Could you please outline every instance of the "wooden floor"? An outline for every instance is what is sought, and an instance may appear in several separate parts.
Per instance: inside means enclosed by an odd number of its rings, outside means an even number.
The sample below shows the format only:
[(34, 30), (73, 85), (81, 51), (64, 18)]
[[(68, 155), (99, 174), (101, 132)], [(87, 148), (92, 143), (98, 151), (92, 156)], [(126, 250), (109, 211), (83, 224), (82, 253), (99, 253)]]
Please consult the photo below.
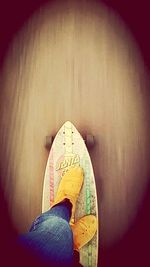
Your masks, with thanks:
[(90, 132), (95, 136), (96, 144), (91, 153), (96, 179), (98, 195), (101, 233), (101, 244), (106, 246), (121, 238), (133, 222), (144, 193), (147, 181), (147, 174), (149, 170), (148, 157), (149, 153), (148, 142), (149, 133), (148, 108), (148, 97), (147, 89), (148, 85), (145, 68), (139, 51), (134, 40), (117, 15), (113, 14), (111, 10), (87, 1), (61, 1), (62, 5), (58, 3), (41, 8), (19, 32), (11, 45), (1, 74), (0, 119), (0, 163), (3, 191), (7, 200), (10, 216), (15, 227), (19, 233), (27, 231), (33, 219), (41, 212), (43, 179), (48, 153), (44, 147), (45, 136), (49, 134), (55, 134), (66, 120), (72, 121), (81, 133)]

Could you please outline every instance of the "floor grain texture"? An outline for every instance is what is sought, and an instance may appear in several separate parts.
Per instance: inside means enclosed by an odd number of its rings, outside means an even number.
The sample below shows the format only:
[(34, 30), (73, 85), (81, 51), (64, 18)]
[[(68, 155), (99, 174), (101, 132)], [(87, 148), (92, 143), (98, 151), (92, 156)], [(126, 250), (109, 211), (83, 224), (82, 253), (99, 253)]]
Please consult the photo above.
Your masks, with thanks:
[(100, 238), (102, 246), (107, 246), (120, 239), (129, 228), (135, 217), (142, 200), (147, 184), (149, 148), (148, 144), (149, 130), (148, 108), (149, 103), (147, 71), (135, 41), (119, 17), (110, 10), (99, 4), (95, 4), (88, 1), (65, 1), (61, 5), (59, 1), (37, 11), (15, 37), (7, 54), (1, 75), (0, 120), (0, 162), (3, 191), (8, 204), (9, 211), (13, 224), (19, 233), (27, 231), (33, 219), (41, 212), (43, 179), (48, 153), (44, 147), (45, 136), (49, 134), (55, 134), (66, 120), (71, 120), (82, 134), (89, 132), (95, 136), (96, 144), (91, 154), (97, 186), (99, 207), (101, 236)]

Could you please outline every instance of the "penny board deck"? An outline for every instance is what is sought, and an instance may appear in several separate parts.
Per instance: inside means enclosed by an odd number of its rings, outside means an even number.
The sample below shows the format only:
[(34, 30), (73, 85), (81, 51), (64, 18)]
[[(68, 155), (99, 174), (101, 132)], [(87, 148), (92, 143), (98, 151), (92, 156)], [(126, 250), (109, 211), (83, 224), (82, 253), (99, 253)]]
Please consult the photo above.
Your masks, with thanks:
[[(97, 194), (93, 169), (90, 157), (84, 141), (80, 134), (75, 127), (71, 122), (67, 121), (60, 129), (57, 134), (53, 142), (49, 155), (45, 172), (43, 190), (42, 208), (42, 212), (47, 211), (50, 207), (54, 200), (59, 184), (61, 178), (69, 168), (69, 167), (79, 165), (83, 168), (84, 172), (84, 181), (79, 197), (77, 201), (75, 217), (75, 221), (83, 216), (91, 214), (95, 215), (98, 220)], [(92, 240), (82, 248), (80, 250), (80, 263), (85, 267), (96, 267), (98, 258), (98, 228), (96, 233)]]

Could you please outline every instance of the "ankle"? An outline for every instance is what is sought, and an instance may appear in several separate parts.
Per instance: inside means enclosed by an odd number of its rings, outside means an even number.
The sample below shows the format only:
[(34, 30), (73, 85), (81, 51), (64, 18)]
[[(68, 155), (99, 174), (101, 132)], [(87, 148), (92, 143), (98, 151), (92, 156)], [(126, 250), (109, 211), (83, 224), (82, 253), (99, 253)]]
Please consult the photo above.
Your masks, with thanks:
[(72, 204), (68, 198), (65, 198), (62, 202), (69, 210), (70, 212), (70, 216), (72, 212)]

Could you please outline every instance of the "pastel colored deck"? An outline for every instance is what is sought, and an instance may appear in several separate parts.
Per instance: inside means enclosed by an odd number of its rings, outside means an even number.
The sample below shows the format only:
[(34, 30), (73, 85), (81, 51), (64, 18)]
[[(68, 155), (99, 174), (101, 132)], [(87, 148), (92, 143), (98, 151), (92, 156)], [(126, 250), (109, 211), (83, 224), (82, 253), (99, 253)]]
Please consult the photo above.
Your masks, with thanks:
[[(71, 122), (67, 121), (60, 129), (57, 134), (53, 142), (49, 155), (45, 172), (44, 181), (43, 192), (42, 209), (42, 213), (48, 210), (54, 200), (55, 195), (57, 191), (59, 183), (61, 178), (70, 166), (80, 165), (84, 171), (84, 183), (77, 202), (76, 208), (75, 221), (85, 215), (92, 214), (98, 218), (97, 198), (95, 181), (93, 169), (89, 154), (84, 141), (80, 134), (75, 127)], [(98, 228), (96, 233), (92, 240), (80, 250), (80, 263), (85, 267), (96, 267), (98, 258)]]

